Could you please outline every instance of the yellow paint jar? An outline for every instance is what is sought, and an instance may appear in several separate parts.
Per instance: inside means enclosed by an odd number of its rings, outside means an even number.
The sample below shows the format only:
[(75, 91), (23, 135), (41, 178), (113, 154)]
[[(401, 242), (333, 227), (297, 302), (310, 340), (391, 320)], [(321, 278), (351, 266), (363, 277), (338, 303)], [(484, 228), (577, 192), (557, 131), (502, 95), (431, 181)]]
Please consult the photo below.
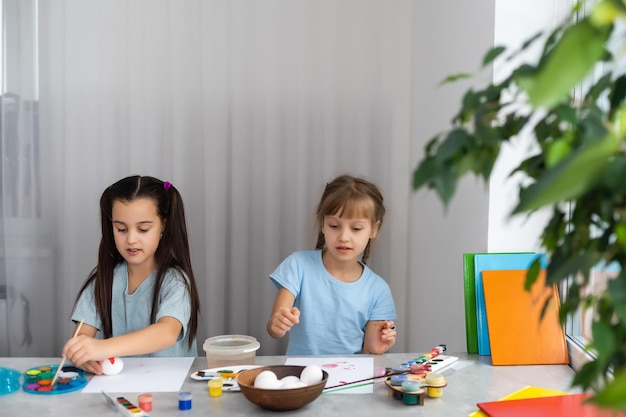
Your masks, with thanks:
[(208, 385), (209, 395), (212, 397), (218, 397), (222, 395), (223, 387), (223, 382), (222, 378), (213, 378), (215, 379), (211, 379), (208, 381)]
[(434, 398), (443, 396), (443, 388), (446, 384), (446, 381), (442, 374), (435, 373), (431, 373), (426, 376), (425, 383), (428, 387), (427, 388), (427, 395)]

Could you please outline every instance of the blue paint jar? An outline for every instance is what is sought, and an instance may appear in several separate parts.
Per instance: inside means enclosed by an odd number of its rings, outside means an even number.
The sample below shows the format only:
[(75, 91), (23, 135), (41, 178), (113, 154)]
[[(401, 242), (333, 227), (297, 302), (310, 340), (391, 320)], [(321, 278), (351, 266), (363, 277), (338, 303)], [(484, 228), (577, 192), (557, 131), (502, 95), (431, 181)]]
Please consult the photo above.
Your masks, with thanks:
[(410, 393), (416, 393), (420, 391), (421, 389), (421, 384), (419, 381), (411, 380), (404, 380), (401, 385), (403, 392)]
[(391, 385), (394, 386), (401, 386), (403, 382), (403, 381), (407, 380), (407, 376), (402, 374), (400, 375), (395, 375), (391, 376), (390, 381)]
[(179, 410), (188, 410), (192, 408), (192, 394), (189, 392), (179, 392), (178, 394), (179, 406)]

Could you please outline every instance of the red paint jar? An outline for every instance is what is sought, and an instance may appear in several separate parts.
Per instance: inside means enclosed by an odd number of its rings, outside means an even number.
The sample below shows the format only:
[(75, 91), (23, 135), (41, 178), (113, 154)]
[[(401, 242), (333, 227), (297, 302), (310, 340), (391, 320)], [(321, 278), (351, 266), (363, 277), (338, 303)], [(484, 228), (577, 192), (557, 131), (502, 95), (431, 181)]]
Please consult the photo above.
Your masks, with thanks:
[(138, 395), (138, 400), (139, 408), (146, 412), (152, 411), (152, 398), (153, 400), (152, 394), (146, 393)]

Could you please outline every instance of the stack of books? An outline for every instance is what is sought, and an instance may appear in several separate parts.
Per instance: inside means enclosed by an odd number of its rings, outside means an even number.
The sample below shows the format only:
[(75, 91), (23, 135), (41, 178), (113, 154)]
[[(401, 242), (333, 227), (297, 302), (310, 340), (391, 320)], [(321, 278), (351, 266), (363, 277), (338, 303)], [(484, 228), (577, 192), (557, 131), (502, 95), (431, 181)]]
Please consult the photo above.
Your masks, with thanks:
[[(568, 359), (565, 333), (559, 322), (560, 301), (558, 291), (555, 285), (546, 285), (546, 270), (547, 262), (545, 254), (529, 253), (464, 253), (464, 282), (466, 325), (466, 341), (468, 353), (491, 356), (493, 365), (515, 365), (568, 364)], [(526, 276), (534, 263), (538, 263), (539, 271), (538, 277), (529, 290), (525, 289)]]

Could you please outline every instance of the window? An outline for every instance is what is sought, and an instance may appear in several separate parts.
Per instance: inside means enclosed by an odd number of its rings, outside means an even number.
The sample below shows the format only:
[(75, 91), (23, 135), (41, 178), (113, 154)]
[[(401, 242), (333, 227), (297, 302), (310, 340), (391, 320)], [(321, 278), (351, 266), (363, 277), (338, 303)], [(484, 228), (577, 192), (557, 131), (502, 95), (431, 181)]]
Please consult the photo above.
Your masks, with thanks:
[(37, 218), (41, 216), (41, 184), (39, 168), (39, 132), (37, 66), (38, 47), (36, 26), (37, 20), (37, 1), (12, 1), (2, 0), (1, 7), (0, 32), (3, 36), (0, 45), (0, 54), (2, 61), (0, 76), (2, 83), (0, 101), (1, 116), (0, 121), (0, 169), (2, 173), (0, 184), (0, 215), (4, 218)]

